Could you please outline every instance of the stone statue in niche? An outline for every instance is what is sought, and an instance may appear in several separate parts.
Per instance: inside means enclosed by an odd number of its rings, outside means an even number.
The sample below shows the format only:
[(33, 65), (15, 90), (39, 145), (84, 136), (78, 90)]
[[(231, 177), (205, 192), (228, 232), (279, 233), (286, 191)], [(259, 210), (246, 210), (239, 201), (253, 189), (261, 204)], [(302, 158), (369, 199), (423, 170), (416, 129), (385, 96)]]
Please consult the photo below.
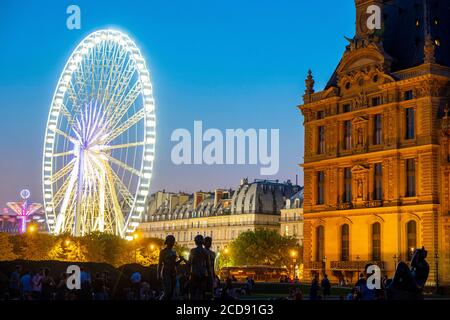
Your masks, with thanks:
[(363, 180), (361, 179), (360, 178), (357, 182), (357, 194), (358, 198), (362, 198), (363, 196)]
[(357, 146), (362, 146), (363, 144), (363, 130), (360, 126), (357, 130)]

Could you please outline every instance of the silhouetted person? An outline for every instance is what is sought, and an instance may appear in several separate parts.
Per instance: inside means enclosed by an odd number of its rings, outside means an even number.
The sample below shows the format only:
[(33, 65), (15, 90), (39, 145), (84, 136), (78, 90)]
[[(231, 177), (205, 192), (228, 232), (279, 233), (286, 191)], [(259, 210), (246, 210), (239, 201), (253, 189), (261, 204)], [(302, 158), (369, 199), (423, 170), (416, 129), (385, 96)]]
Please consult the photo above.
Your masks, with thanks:
[(205, 298), (205, 293), (207, 282), (208, 277), (210, 277), (209, 271), (211, 267), (210, 262), (210, 256), (207, 250), (203, 248), (204, 240), (203, 235), (198, 235), (193, 239), (197, 247), (190, 251), (189, 261), (190, 281), (190, 300), (201, 300)]
[(210, 237), (205, 237), (204, 242), (204, 247), (207, 252), (208, 252), (209, 256), (210, 263), (210, 267), (208, 271), (208, 275), (206, 283), (206, 299), (211, 299), (214, 297), (215, 277), (214, 264), (216, 256), (215, 252), (211, 250), (212, 242), (212, 238)]
[(376, 290), (376, 289), (369, 288), (367, 285), (367, 280), (370, 275), (369, 273), (368, 275), (368, 269), (373, 265), (368, 263), (365, 267), (365, 272), (360, 274), (360, 276), (356, 284), (355, 285), (356, 288), (358, 293), (357, 298), (361, 300), (376, 300), (378, 294)]
[(105, 300), (105, 282), (103, 276), (100, 274), (102, 273), (96, 273), (96, 274), (95, 278), (93, 282), (93, 286), (94, 300)]
[(133, 299), (136, 300), (140, 300), (140, 292), (142, 277), (140, 273), (141, 272), (136, 271), (134, 272), (133, 272), (130, 279), (131, 281), (132, 290), (133, 294)]
[(324, 277), (321, 282), (322, 291), (324, 300), (326, 300), (331, 294), (331, 285), (327, 275), (325, 273)]
[(43, 271), (43, 277), (41, 282), (42, 284), (42, 290), (41, 294), (43, 300), (52, 300), (55, 286), (55, 283), (53, 279), (50, 275), (50, 270), (46, 267)]
[(416, 249), (411, 260), (411, 270), (406, 263), (400, 262), (397, 266), (393, 279), (387, 287), (388, 298), (394, 300), (412, 300), (423, 299), (423, 290), (429, 274), (429, 265), (426, 260), (427, 252), (423, 246), (422, 249)]
[(80, 275), (80, 279), (81, 289), (79, 293), (80, 295), (80, 299), (83, 300), (91, 300), (92, 298), (92, 289), (91, 276), (89, 272), (85, 271), (83, 267), (80, 267), (80, 271), (81, 271)]
[(56, 294), (55, 299), (58, 300), (66, 300), (67, 298), (68, 289), (67, 288), (67, 275), (64, 271), (63, 273), (61, 273), (57, 284), (56, 287)]
[(186, 261), (182, 256), (177, 262), (177, 254), (173, 248), (175, 244), (175, 237), (172, 235), (168, 235), (165, 240), (166, 247), (160, 251), (159, 260), (157, 270), (157, 278), (162, 281), (163, 295), (161, 299), (165, 300), (169, 300), (173, 299), (176, 286), (177, 274), (177, 267), (181, 261)]
[(14, 270), (10, 277), (9, 288), (9, 295), (11, 299), (18, 299), (20, 295), (20, 281), (22, 269), (22, 266), (18, 265), (17, 265)]
[(26, 270), (20, 279), (20, 284), (21, 298), (24, 300), (30, 300), (31, 296), (31, 274), (29, 270)]
[(312, 281), (310, 289), (310, 293), (309, 296), (310, 300), (316, 300), (318, 299), (319, 283), (319, 278), (318, 274), (315, 274)]

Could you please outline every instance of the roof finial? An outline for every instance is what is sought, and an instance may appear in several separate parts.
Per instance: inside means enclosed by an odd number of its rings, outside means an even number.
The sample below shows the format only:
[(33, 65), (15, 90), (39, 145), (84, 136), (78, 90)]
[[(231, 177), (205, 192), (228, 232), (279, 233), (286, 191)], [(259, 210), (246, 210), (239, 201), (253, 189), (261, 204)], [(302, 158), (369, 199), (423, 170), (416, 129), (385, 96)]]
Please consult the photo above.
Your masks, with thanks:
[(312, 94), (315, 92), (314, 89), (314, 84), (315, 82), (312, 75), (312, 71), (310, 69), (308, 72), (308, 75), (305, 81), (305, 88), (306, 86), (305, 92), (306, 96), (308, 94)]
[(435, 51), (436, 47), (431, 35), (430, 28), (430, 23), (429, 16), (430, 16), (428, 8), (428, 0), (423, 0), (424, 6), (424, 63), (434, 63), (436, 62), (435, 55)]

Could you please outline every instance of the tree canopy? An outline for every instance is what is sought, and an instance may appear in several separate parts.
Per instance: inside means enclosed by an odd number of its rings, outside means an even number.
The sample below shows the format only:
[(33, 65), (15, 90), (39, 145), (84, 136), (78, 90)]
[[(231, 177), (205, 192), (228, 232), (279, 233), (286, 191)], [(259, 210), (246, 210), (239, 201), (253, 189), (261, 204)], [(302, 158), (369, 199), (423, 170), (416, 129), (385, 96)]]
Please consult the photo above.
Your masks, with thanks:
[(295, 259), (301, 259), (301, 249), (298, 245), (298, 240), (293, 237), (280, 235), (278, 232), (266, 229), (259, 229), (255, 231), (249, 231), (241, 233), (235, 240), (230, 243), (228, 256), (229, 264), (238, 266), (251, 265), (261, 265), (282, 266), (289, 265), (293, 259), (292, 254), (295, 254)]

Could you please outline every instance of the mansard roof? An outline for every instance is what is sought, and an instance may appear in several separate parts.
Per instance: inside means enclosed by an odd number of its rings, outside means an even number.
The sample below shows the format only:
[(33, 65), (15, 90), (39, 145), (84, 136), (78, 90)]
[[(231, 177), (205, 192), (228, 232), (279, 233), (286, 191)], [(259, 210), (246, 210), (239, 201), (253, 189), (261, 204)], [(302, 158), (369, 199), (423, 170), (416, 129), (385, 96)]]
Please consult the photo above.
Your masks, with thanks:
[[(184, 219), (200, 217), (218, 216), (222, 215), (252, 213), (271, 214), (279, 214), (280, 210), (284, 208), (288, 199), (290, 199), (301, 191), (302, 187), (294, 185), (290, 182), (282, 182), (270, 180), (257, 180), (249, 183), (247, 179), (243, 179), (241, 183), (235, 191), (229, 190), (221, 190), (229, 193), (230, 197), (227, 198), (215, 199), (215, 193), (202, 193), (205, 197), (194, 208), (194, 195), (190, 195), (188, 200), (177, 205), (170, 209), (170, 202), (168, 198), (158, 207), (153, 212), (149, 212), (151, 219), (156, 221), (161, 220)], [(152, 196), (150, 201), (155, 201), (156, 198)], [(149, 204), (149, 208), (155, 207)], [(170, 194), (175, 196), (177, 194)]]

